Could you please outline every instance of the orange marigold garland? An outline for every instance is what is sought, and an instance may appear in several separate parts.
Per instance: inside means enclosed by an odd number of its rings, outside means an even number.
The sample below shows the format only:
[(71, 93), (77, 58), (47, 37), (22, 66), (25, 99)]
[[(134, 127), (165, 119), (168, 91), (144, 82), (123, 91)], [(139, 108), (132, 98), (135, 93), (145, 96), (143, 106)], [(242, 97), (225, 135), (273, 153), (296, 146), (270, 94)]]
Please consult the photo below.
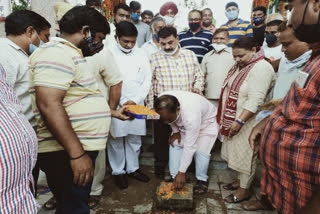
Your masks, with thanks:
[(103, 0), (101, 3), (102, 13), (107, 19), (110, 22), (112, 19), (114, 15), (113, 12), (114, 7), (118, 4), (121, 3), (126, 3), (126, 0)]

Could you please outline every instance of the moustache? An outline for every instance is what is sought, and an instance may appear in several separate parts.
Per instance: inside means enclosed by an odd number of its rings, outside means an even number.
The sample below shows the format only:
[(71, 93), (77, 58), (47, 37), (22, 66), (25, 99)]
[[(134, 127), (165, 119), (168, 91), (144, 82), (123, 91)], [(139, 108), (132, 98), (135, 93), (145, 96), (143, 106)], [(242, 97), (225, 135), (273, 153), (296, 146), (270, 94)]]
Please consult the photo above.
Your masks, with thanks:
[(165, 52), (170, 52), (174, 51), (174, 49), (164, 49)]

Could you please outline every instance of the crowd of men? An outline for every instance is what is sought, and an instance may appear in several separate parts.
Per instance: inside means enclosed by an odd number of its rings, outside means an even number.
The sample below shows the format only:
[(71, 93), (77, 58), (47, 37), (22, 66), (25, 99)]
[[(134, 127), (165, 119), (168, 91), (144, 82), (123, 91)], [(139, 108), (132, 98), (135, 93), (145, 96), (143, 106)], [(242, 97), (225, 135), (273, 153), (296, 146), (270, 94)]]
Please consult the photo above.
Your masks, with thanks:
[[(175, 189), (182, 189), (186, 182), (185, 174), (194, 158), (197, 182), (194, 188), (195, 195), (207, 194), (208, 188), (208, 170), (211, 152), (216, 142), (225, 143), (234, 137), (245, 124), (253, 124), (247, 115), (254, 116), (256, 126), (248, 130), (250, 134), (245, 140), (254, 160), (258, 155), (262, 165), (261, 186), (261, 201), (246, 201), (251, 196), (242, 183), (241, 177), (246, 176), (249, 184), (255, 173), (255, 168), (247, 175), (241, 174), (238, 180), (223, 187), (236, 192), (224, 199), (229, 203), (241, 203), (244, 210), (260, 210), (275, 209), (280, 213), (320, 213), (320, 119), (319, 115), (320, 85), (320, 0), (288, 0), (287, 9), (292, 11), (292, 17), (288, 20), (280, 14), (267, 15), (267, 9), (261, 5), (253, 9), (251, 22), (239, 17), (239, 5), (235, 2), (228, 2), (224, 9), (228, 22), (219, 27), (214, 25), (212, 9), (192, 10), (187, 15), (189, 29), (182, 30), (175, 22), (179, 10), (175, 2), (166, 2), (158, 11), (142, 10), (142, 4), (132, 0), (129, 5), (121, 3), (114, 7), (114, 19), (110, 24), (101, 13), (101, 0), (87, 0), (85, 6), (71, 5), (60, 1), (54, 7), (57, 33), (55, 37), (50, 36), (51, 25), (44, 17), (30, 10), (22, 10), (14, 12), (5, 18), (6, 38), (0, 38), (0, 213), (37, 213), (37, 182), (40, 170), (44, 172), (53, 197), (43, 205), (45, 209), (55, 209), (57, 214), (90, 213), (90, 209), (97, 206), (101, 197), (107, 162), (110, 166), (114, 183), (121, 189), (128, 189), (128, 178), (148, 183), (150, 178), (140, 170), (139, 157), (141, 150), (142, 136), (146, 136), (148, 125), (153, 130), (155, 166), (155, 175), (164, 180), (167, 165)], [(244, 107), (244, 113), (238, 114), (232, 111), (238, 107), (224, 104), (230, 98), (243, 96), (240, 87), (246, 76), (258, 60), (264, 60), (266, 64), (255, 69), (257, 74), (262, 69), (258, 79), (269, 79), (267, 92), (255, 108)], [(160, 114), (160, 119), (147, 124), (145, 120), (131, 118), (126, 113), (126, 105), (144, 105)], [(243, 75), (238, 88), (228, 84), (235, 74)], [(228, 108), (232, 123), (226, 128), (221, 119)], [(247, 97), (258, 97), (261, 92), (256, 89), (256, 93), (245, 92)], [(226, 100), (223, 95), (225, 90), (234, 92)], [(274, 87), (271, 82), (276, 75)], [(236, 150), (232, 155), (238, 155)]]

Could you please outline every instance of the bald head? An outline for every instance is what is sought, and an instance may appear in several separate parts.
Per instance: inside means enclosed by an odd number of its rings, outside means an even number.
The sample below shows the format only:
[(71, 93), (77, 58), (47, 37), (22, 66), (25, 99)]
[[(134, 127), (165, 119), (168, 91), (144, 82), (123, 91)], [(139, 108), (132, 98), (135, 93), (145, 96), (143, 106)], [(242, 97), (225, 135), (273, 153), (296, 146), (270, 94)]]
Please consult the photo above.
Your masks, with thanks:
[(284, 21), (284, 17), (280, 14), (279, 13), (276, 13), (268, 15), (267, 19), (267, 23), (268, 23), (272, 21), (279, 20), (280, 21)]

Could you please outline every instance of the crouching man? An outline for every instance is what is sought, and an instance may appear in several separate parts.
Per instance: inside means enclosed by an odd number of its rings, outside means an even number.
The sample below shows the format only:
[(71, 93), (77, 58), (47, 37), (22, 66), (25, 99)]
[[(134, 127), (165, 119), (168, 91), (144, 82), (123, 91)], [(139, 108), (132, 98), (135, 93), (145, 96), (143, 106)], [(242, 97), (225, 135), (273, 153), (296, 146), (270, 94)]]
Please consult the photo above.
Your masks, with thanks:
[(170, 91), (164, 93), (155, 100), (155, 111), (159, 114), (162, 122), (171, 126), (172, 132), (169, 142), (171, 145), (169, 151), (169, 168), (171, 176), (174, 180), (173, 184), (174, 188), (179, 189), (183, 188), (186, 181), (185, 174), (194, 156), (196, 167), (196, 174), (197, 184), (194, 189), (194, 193), (199, 195), (208, 192), (208, 177), (207, 173), (210, 160), (210, 152), (213, 147), (217, 137), (219, 127), (216, 121), (217, 109), (204, 97), (194, 93), (182, 91)]

